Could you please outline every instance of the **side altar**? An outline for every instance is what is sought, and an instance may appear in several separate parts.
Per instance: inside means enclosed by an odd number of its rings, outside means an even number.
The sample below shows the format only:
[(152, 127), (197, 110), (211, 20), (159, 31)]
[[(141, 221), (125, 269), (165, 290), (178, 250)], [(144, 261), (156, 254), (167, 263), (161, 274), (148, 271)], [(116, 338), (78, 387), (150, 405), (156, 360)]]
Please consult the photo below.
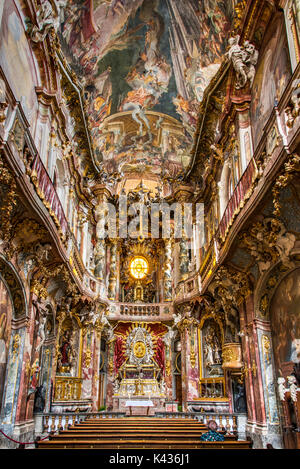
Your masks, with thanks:
[(154, 359), (154, 344), (150, 332), (144, 327), (138, 326), (131, 331), (127, 338), (125, 346), (125, 361), (120, 367), (114, 382), (113, 407), (114, 411), (124, 411), (129, 415), (151, 415), (156, 411), (160, 411), (164, 409), (166, 396), (165, 382), (160, 368)]

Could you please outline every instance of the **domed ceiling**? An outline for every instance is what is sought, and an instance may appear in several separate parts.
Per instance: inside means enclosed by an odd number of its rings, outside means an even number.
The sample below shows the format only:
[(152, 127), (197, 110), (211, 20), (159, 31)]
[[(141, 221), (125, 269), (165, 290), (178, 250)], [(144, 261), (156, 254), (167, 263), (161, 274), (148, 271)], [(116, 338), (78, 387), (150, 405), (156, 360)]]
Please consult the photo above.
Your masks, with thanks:
[(189, 165), (199, 106), (205, 89), (217, 71), (225, 52), (232, 20), (234, 0), (221, 1), (213, 0), (73, 0), (66, 3), (59, 33), (64, 54), (84, 87), (85, 108), (87, 112), (93, 147), (97, 165), (109, 175), (120, 174), (126, 178), (133, 174), (158, 180), (178, 178)]

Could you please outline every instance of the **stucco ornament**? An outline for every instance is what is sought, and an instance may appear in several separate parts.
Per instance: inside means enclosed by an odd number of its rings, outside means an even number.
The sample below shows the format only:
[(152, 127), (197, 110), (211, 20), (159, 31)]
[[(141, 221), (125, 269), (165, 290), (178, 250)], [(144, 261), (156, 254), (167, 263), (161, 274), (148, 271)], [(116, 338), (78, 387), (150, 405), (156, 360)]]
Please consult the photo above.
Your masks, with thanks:
[(293, 263), (290, 259), (290, 255), (296, 240), (295, 234), (287, 231), (282, 222), (274, 218), (268, 218), (254, 224), (247, 232), (242, 235), (243, 242), (257, 263), (260, 273), (267, 271), (276, 261), (281, 260), (282, 263), (288, 267), (292, 267)]

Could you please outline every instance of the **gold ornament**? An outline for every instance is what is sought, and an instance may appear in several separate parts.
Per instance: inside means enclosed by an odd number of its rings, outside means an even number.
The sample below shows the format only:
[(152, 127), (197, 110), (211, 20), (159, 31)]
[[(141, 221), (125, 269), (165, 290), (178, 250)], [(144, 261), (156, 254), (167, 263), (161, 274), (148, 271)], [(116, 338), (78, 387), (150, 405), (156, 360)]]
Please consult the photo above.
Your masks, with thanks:
[(243, 365), (241, 359), (241, 345), (236, 343), (229, 343), (223, 345), (222, 356), (223, 362), (222, 367), (225, 369), (238, 369), (242, 368)]
[(146, 352), (146, 348), (144, 343), (140, 341), (137, 341), (134, 346), (133, 352), (136, 357), (139, 358), (145, 357), (144, 356)]

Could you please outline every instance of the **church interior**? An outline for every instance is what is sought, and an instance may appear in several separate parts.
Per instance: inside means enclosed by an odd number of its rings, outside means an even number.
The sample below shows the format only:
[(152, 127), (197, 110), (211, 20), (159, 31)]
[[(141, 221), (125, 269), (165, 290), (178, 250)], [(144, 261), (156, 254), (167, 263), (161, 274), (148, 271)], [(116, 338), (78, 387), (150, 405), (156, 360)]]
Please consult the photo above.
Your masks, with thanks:
[(187, 448), (300, 449), (300, 0), (0, 0), (0, 447), (5, 449), (94, 448)]

